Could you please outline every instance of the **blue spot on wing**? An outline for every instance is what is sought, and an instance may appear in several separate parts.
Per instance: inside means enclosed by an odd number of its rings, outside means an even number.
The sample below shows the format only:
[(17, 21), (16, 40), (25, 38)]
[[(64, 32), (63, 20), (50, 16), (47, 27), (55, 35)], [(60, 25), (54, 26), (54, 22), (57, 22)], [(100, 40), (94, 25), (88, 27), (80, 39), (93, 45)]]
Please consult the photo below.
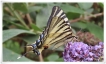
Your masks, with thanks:
[(37, 41), (38, 42), (40, 42), (39, 38)]
[(36, 41), (36, 45), (39, 45), (40, 41), (39, 39), (37, 40)]
[(41, 37), (42, 38), (45, 36), (42, 34)]

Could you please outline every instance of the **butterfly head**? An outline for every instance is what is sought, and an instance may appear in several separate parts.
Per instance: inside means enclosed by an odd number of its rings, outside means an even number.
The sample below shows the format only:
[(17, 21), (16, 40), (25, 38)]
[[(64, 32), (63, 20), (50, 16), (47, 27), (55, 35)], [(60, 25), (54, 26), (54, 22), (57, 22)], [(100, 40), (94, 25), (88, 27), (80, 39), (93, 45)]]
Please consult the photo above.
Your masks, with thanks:
[(24, 56), (31, 51), (33, 51), (36, 55), (40, 55), (39, 48), (38, 50), (37, 46), (35, 42), (34, 44), (25, 46), (26, 50), (26, 53), (25, 53), (17, 58), (18, 59), (22, 57), (23, 56)]
[(31, 45), (27, 45), (26, 48), (26, 52), (28, 52), (33, 51), (36, 55), (40, 55), (40, 53), (36, 43), (35, 43)]
[(26, 46), (29, 47), (30, 47), (30, 51), (33, 51), (36, 55), (40, 55), (40, 53), (41, 53), (43, 49), (42, 46), (42, 42), (43, 34), (41, 34), (38, 40), (36, 40), (34, 44)]

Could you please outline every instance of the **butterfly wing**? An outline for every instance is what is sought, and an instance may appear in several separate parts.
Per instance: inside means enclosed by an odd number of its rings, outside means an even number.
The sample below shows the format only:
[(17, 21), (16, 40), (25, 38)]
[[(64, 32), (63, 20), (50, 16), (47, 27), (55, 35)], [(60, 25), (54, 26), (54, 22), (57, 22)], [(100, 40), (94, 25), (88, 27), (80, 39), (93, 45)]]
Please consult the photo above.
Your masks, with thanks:
[(51, 44), (55, 44), (55, 47), (53, 48), (56, 48), (64, 44), (64, 41), (69, 40), (67, 39), (72, 40), (75, 35), (72, 33), (72, 28), (71, 30), (70, 24), (68, 20), (68, 19), (63, 11), (63, 9), (62, 11), (59, 7), (55, 6), (54, 6), (52, 10), (52, 12), (47, 24), (47, 28), (45, 29), (44, 34), (45, 37), (42, 39), (44, 43), (43, 46), (50, 46)]
[(68, 20), (68, 19), (63, 11), (64, 10), (61, 10), (58, 6), (54, 6), (52, 10), (52, 12), (50, 16), (48, 21), (47, 26), (39, 37), (39, 39), (34, 42), (36, 43), (33, 43), (33, 44), (26, 47), (26, 50), (30, 48), (30, 50), (32, 50), (35, 54), (36, 52), (38, 56), (42, 51), (44, 49), (50, 47), (53, 43), (54, 45), (53, 49), (57, 48), (62, 45), (69, 41), (73, 41), (76, 36), (72, 33), (72, 28), (71, 30), (70, 24)]

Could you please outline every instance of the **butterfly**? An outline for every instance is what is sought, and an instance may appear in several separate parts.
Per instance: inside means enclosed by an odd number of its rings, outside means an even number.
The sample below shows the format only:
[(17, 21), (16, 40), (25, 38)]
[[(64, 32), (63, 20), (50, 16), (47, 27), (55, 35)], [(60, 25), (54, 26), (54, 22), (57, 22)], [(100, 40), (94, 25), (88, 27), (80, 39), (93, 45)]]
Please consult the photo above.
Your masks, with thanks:
[(62, 9), (59, 8), (61, 7), (55, 6), (52, 8), (52, 12), (50, 16), (46, 27), (43, 31), (41, 35), (40, 35), (38, 40), (34, 41), (36, 42), (26, 47), (30, 47), (33, 52), (38, 55), (40, 55), (42, 51), (42, 50), (47, 49), (53, 44), (54, 44), (53, 49), (55, 49), (61, 46), (62, 45), (63, 45), (69, 41), (71, 41), (71, 42), (75, 40), (76, 39), (77, 39), (76, 35), (72, 32), (72, 27), (71, 29), (70, 24), (67, 17), (66, 16), (66, 15), (63, 11)]

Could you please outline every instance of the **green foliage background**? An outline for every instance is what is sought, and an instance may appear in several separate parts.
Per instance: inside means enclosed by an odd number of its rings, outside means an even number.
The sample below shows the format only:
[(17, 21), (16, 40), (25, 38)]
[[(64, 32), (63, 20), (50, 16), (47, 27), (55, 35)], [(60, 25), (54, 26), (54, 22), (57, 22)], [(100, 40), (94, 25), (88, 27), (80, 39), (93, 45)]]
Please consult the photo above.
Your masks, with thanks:
[[(80, 29), (84, 29), (92, 33), (93, 34), (102, 41), (103, 41), (104, 38), (103, 37), (104, 33), (103, 28), (104, 22), (103, 15), (98, 17), (92, 17), (95, 19), (88, 18), (88, 20), (85, 19), (85, 18), (89, 16), (91, 16), (95, 14), (101, 13), (105, 12), (103, 11), (104, 7), (104, 4), (99, 2), (95, 3), (77, 3), (79, 2), (73, 3), (69, 3), (63, 2), (65, 3), (3, 3), (3, 27), (2, 25), (3, 31), (3, 60), (4, 62), (11, 61), (11, 62), (18, 61), (39, 61), (39, 57), (32, 53), (27, 53), (29, 54), (25, 56), (27, 57), (22, 57), (21, 59), (17, 59), (17, 57), (25, 52), (24, 50), (24, 46), (26, 46), (26, 44), (31, 44), (36, 41), (38, 37), (46, 26), (48, 20), (51, 13), (52, 7), (55, 6), (59, 6), (66, 14), (69, 19), (69, 21), (78, 18), (83, 17), (84, 19), (80, 20), (81, 21), (71, 23), (71, 27), (76, 31), (79, 31)], [(54, 51), (52, 50), (47, 50), (42, 53), (44, 61), (63, 61), (62, 54), (63, 48), (61, 48), (59, 49)]]

